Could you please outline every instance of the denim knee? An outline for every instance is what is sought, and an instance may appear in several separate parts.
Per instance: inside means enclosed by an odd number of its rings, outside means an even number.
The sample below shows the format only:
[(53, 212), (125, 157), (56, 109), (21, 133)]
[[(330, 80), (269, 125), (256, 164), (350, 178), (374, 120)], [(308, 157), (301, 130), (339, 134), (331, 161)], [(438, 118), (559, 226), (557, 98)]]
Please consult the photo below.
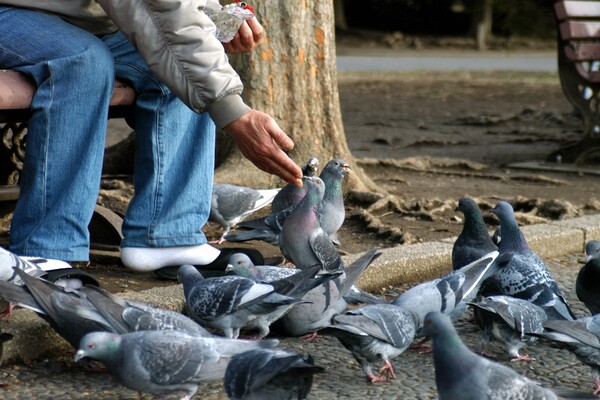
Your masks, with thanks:
[(95, 93), (104, 91), (108, 85), (111, 94), (115, 78), (114, 61), (113, 57), (110, 51), (100, 40), (89, 44), (84, 50), (79, 53), (69, 57), (65, 60), (68, 64), (70, 78), (81, 82), (90, 93)]

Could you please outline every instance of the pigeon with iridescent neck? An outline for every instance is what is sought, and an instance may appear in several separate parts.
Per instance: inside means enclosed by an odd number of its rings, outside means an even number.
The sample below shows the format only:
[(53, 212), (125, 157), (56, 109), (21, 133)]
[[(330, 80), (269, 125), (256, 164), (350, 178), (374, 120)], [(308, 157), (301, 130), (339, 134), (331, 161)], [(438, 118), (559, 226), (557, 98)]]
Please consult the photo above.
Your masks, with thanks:
[(307, 178), (306, 184), (308, 190), (306, 195), (284, 222), (279, 238), (279, 246), (282, 253), (296, 268), (305, 269), (319, 264), (323, 270), (331, 271), (343, 268), (343, 262), (340, 255), (327, 234), (321, 226), (319, 217), (321, 213), (321, 203), (326, 189), (323, 181), (318, 177)]
[(545, 399), (549, 400), (558, 399), (560, 395), (567, 398), (592, 399), (591, 395), (584, 393), (576, 393), (563, 389), (554, 389), (545, 388), (533, 381), (519, 374), (507, 366), (491, 361), (471, 351), (462, 341), (448, 316), (442, 314), (438, 312), (431, 312), (425, 317), (424, 332), (432, 338), (436, 386), (440, 400), (471, 400), (494, 399), (500, 400), (509, 399)]
[(576, 280), (576, 292), (578, 299), (584, 303), (592, 315), (600, 313), (600, 241), (592, 240), (586, 244), (586, 264), (579, 270)]
[[(303, 185), (302, 189), (292, 184), (287, 184), (275, 196), (271, 205), (271, 213), (276, 213), (284, 210), (298, 203), (303, 198), (306, 193), (306, 189)], [(308, 161), (303, 165), (302, 169), (303, 177), (311, 177), (316, 175), (318, 170), (319, 162), (318, 158), (314, 157), (310, 157)]]
[(152, 331), (141, 331), (121, 335), (105, 332), (92, 332), (82, 338), (75, 357), (75, 362), (86, 357), (103, 363), (111, 374), (126, 387), (136, 391), (162, 396), (173, 393), (184, 392), (185, 396), (180, 398), (188, 400), (197, 392), (199, 384), (203, 382), (223, 379), (226, 368), (232, 357), (243, 352), (259, 348), (274, 348), (279, 342), (275, 340), (253, 341), (245, 341), (220, 338), (198, 338), (180, 332)]
[[(339, 244), (339, 239), (337, 233), (345, 220), (345, 210), (343, 200), (342, 184), (344, 176), (351, 170), (347, 163), (339, 159), (332, 159), (325, 167), (319, 176), (323, 182), (325, 187), (318, 215), (319, 223), (322, 229), (335, 244)], [(301, 201), (285, 209), (274, 212), (265, 217), (242, 222), (237, 226), (242, 229), (235, 233), (226, 235), (225, 239), (229, 241), (236, 241), (261, 240), (272, 244), (276, 244), (286, 219), (300, 205)], [(304, 197), (308, 189), (308, 184), (311, 177), (305, 176), (303, 180)]]
[(576, 319), (555, 280), (540, 257), (532, 251), (517, 223), (512, 206), (508, 202), (500, 201), (491, 211), (499, 218), (502, 236), (499, 246), (500, 255), (509, 253), (513, 254), (511, 261), (483, 283), (480, 292), (483, 296), (498, 295), (508, 295), (526, 300), (543, 308), (550, 319), (566, 319), (571, 320)]
[(497, 250), (497, 246), (493, 242), (491, 237), (488, 232), (479, 207), (472, 198), (464, 197), (459, 200), (456, 210), (462, 212), (464, 216), (463, 228), (453, 246), (452, 253), (452, 264), (454, 271), (468, 264), (493, 251)]

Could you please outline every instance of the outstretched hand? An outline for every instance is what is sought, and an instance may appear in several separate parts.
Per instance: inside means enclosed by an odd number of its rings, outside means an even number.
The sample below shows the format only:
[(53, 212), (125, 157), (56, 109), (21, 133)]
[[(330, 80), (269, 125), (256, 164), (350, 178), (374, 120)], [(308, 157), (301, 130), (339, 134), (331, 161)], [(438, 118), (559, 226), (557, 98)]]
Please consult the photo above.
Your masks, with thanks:
[(302, 172), (300, 168), (285, 152), (291, 150), (294, 145), (293, 141), (284, 133), (273, 118), (267, 114), (256, 110), (252, 110), (227, 126), (223, 129), (230, 134), (243, 155), (261, 170), (278, 176), (287, 182), (302, 187)]

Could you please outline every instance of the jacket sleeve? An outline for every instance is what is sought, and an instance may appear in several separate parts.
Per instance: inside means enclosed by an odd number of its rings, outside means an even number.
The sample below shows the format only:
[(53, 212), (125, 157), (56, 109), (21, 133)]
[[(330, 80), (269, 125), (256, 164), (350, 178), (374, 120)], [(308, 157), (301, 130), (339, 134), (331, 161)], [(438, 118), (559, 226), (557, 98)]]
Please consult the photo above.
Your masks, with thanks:
[(173, 93), (196, 112), (208, 112), (217, 126), (221, 128), (239, 118), (250, 110), (241, 97), (243, 86), (241, 80), (229, 63), (222, 44), (214, 36), (215, 26), (203, 11), (207, 0), (98, 0), (98, 2), (112, 20), (138, 50), (151, 69)]

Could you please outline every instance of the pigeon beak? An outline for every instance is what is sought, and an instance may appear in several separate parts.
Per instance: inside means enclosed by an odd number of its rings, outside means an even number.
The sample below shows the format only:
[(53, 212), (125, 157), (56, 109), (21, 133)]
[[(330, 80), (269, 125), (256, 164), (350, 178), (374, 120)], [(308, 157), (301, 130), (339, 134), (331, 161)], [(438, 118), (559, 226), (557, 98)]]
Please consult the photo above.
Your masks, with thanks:
[(342, 164), (342, 169), (345, 173), (350, 174), (351, 172), (351, 168), (348, 164), (344, 164), (343, 166)]
[(85, 351), (80, 349), (80, 350), (77, 351), (75, 357), (74, 356), (74, 361), (77, 362), (79, 361), (86, 356)]
[(228, 264), (225, 269), (225, 272), (229, 272), (233, 270), (233, 266), (232, 264)]

